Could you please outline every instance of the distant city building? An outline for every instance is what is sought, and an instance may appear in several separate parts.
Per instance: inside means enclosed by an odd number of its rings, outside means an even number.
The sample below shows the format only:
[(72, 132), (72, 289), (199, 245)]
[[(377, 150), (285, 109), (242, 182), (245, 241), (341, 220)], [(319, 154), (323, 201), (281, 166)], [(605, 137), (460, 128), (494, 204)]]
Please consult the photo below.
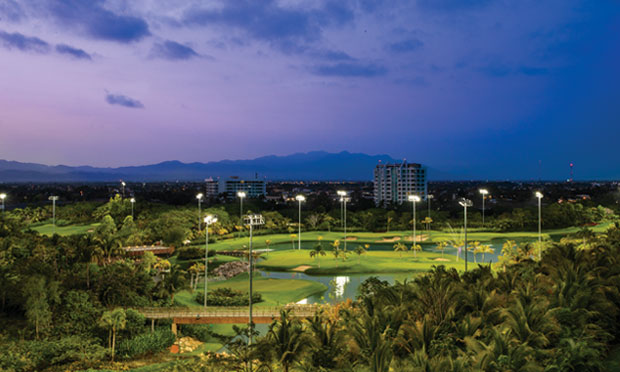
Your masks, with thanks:
[(207, 178), (209, 179), (205, 179), (205, 196), (208, 198), (214, 198), (218, 196), (220, 192), (219, 179)]
[(375, 204), (388, 203), (400, 204), (407, 201), (408, 195), (413, 194), (418, 195), (421, 199), (426, 199), (427, 193), (427, 172), (426, 167), (416, 163), (409, 163), (405, 162), (398, 164), (381, 163), (376, 166), (374, 172), (374, 198)]
[(242, 180), (235, 177), (231, 177), (231, 178), (220, 183), (220, 193), (226, 193), (227, 199), (233, 199), (237, 197), (237, 192), (241, 191), (245, 192), (248, 198), (255, 198), (267, 195), (266, 194), (266, 182), (262, 180)]

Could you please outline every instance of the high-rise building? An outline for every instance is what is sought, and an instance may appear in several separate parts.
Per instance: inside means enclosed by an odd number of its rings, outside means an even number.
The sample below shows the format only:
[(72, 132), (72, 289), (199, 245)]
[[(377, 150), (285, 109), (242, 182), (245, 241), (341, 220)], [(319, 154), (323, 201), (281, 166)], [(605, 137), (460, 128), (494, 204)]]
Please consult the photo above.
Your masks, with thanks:
[(375, 204), (388, 203), (400, 204), (408, 200), (408, 195), (413, 194), (418, 195), (421, 199), (426, 199), (427, 195), (427, 169), (422, 164), (402, 162), (404, 163), (397, 164), (381, 163), (376, 166), (374, 172), (374, 198)]
[(207, 178), (209, 179), (205, 179), (205, 196), (208, 198), (214, 198), (218, 196), (220, 192), (219, 179)]
[(266, 194), (266, 184), (264, 180), (242, 180), (237, 178), (231, 177), (230, 179), (226, 180), (222, 183), (220, 183), (220, 187), (224, 187), (220, 189), (220, 193), (225, 192), (228, 199), (233, 199), (237, 197), (237, 191), (244, 191), (248, 198), (255, 198), (267, 195)]

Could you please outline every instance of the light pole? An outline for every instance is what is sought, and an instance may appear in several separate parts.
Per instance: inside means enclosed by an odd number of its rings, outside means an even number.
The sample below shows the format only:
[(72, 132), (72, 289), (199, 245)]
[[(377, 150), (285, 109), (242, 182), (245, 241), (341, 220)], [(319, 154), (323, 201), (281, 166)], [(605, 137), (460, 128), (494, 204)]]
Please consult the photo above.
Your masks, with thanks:
[(250, 329), (249, 338), (249, 345), (253, 344), (252, 343), (253, 333), (253, 323), (252, 316), (253, 304), (252, 300), (253, 282), (253, 264), (252, 243), (252, 239), (253, 227), (256, 226), (262, 225), (265, 223), (262, 214), (253, 214), (245, 217), (245, 222), (250, 226), (249, 245), (249, 325)]
[(203, 198), (203, 194), (202, 193), (198, 193), (196, 196), (196, 197), (198, 204), (198, 219), (199, 223), (198, 227), (198, 231), (200, 231), (201, 227), (202, 216), (201, 215), (201, 203)]
[[(237, 197), (239, 197), (240, 201), (240, 222), (243, 222), (243, 200), (246, 196), (246, 192), (242, 191), (238, 191), (237, 193)], [(239, 237), (241, 237), (241, 231), (239, 231)]]
[(472, 206), (473, 204), (471, 200), (464, 198), (462, 198), (459, 202), (460, 205), (464, 207), (464, 228), (465, 260), (465, 271), (467, 271), (468, 261), (468, 253), (467, 246), (468, 248), (467, 235), (467, 208)]
[(57, 196), (52, 196), (48, 197), (48, 200), (52, 201), (53, 205), (53, 226), (55, 232), (55, 207), (56, 201), (60, 198)]
[(2, 212), (4, 212), (5, 208), (5, 199), (7, 195), (5, 193), (1, 193), (0, 196), (0, 200), (2, 204), (1, 205)]
[(408, 195), (408, 200), (412, 202), (413, 218), (412, 239), (413, 244), (412, 245), (414, 251), (415, 251), (416, 237), (416, 204), (419, 200), (420, 202), (420, 197), (416, 195)]
[(208, 215), (204, 218), (206, 234), (205, 245), (205, 261), (204, 284), (204, 307), (206, 310), (207, 304), (207, 286), (208, 264), (208, 244), (209, 226), (217, 222), (217, 217), (212, 215)]
[(537, 197), (538, 201), (538, 231), (539, 251), (539, 261), (541, 258), (542, 243), (541, 228), (542, 224), (541, 219), (541, 201), (543, 197), (543, 195), (540, 191), (536, 191), (535, 196)]
[(486, 189), (479, 189), (479, 192), (482, 196), (482, 225), (484, 228), (485, 220), (485, 203), (486, 195), (488, 194), (488, 190)]
[(427, 195), (427, 199), (428, 213), (428, 217), (431, 218), (431, 199), (435, 198), (434, 197), (433, 195)]
[(298, 200), (299, 208), (299, 213), (298, 232), (298, 239), (299, 237), (298, 244), (298, 250), (302, 249), (301, 248), (301, 203), (305, 201), (306, 199), (304, 195), (297, 195), (296, 198), (297, 202)]
[(123, 200), (125, 196), (125, 189), (126, 183), (123, 181), (121, 181), (122, 191), (122, 196)]
[(347, 239), (347, 228), (346, 207), (346, 203), (350, 200), (347, 196), (349, 192), (342, 190), (340, 190), (336, 192), (340, 197), (340, 201), (342, 202), (343, 208), (343, 216), (344, 238), (344, 251), (346, 251)]
[(135, 198), (132, 197), (130, 200), (131, 204), (131, 214), (133, 220), (134, 218), (134, 205), (136, 201)]

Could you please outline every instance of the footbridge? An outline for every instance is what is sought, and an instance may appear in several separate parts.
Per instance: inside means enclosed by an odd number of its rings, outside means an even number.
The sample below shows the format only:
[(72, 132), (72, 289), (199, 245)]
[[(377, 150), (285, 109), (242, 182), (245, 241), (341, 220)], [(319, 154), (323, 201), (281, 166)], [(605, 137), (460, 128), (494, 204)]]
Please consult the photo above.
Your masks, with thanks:
[[(156, 319), (172, 319), (172, 332), (177, 334), (177, 324), (238, 324), (249, 323), (249, 307), (218, 307), (196, 308), (174, 307), (165, 308), (157, 307), (151, 307), (149, 308), (138, 308), (136, 310), (152, 321), (152, 327)], [(313, 316), (318, 309), (318, 305), (284, 305), (286, 306), (268, 307), (259, 306), (253, 307), (252, 316), (253, 323), (258, 324), (262, 323), (267, 324), (280, 317), (281, 310), (288, 310), (291, 317), (304, 318)]]

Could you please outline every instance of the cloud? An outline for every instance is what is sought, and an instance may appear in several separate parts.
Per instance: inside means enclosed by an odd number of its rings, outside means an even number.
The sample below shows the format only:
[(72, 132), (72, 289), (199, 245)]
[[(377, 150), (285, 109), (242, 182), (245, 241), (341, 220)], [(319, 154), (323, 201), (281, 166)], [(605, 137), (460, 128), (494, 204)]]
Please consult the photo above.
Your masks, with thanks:
[(23, 19), (25, 15), (22, 8), (16, 1), (12, 0), (2, 0), (0, 3), (0, 21), (3, 21), (7, 20), (11, 22), (18, 22)]
[(384, 66), (372, 64), (341, 63), (340, 63), (327, 65), (318, 65), (310, 68), (310, 72), (316, 75), (323, 76), (354, 77), (375, 77), (384, 75), (388, 72)]
[(144, 105), (139, 101), (120, 94), (109, 94), (109, 92), (106, 96), (106, 102), (111, 105), (118, 105), (130, 108), (144, 108)]
[(48, 11), (61, 25), (74, 28), (84, 32), (92, 38), (127, 43), (140, 40), (150, 35), (148, 24), (142, 18), (126, 15), (120, 15), (104, 8), (102, 0), (50, 0), (46, 2)]
[(17, 32), (13, 33), (8, 33), (0, 30), (0, 41), (5, 48), (12, 49), (18, 49), (22, 51), (29, 51), (39, 53), (48, 53), (50, 49), (50, 45), (46, 42), (36, 37), (29, 37)]
[(151, 56), (155, 58), (160, 58), (170, 60), (185, 60), (201, 56), (196, 52), (192, 48), (170, 40), (167, 40), (162, 43), (155, 43), (151, 50)]
[(517, 68), (505, 64), (499, 63), (493, 63), (481, 67), (477, 70), (488, 76), (493, 77), (503, 77), (511, 75), (519, 75), (536, 76), (545, 75), (549, 73), (549, 69), (541, 67), (521, 66)]
[(329, 61), (354, 61), (355, 59), (348, 54), (342, 51), (326, 49), (320, 49), (322, 50), (317, 50), (312, 53), (315, 57)]
[(85, 59), (90, 60), (92, 59), (90, 54), (81, 49), (72, 47), (68, 45), (64, 44), (58, 44), (55, 49), (57, 53), (64, 54), (72, 57), (76, 59)]
[(417, 0), (417, 4), (418, 8), (428, 11), (449, 12), (455, 12), (473, 9), (477, 9), (482, 8), (488, 5), (495, 0)]
[(387, 47), (388, 50), (395, 53), (405, 53), (415, 51), (423, 47), (424, 43), (421, 40), (413, 38), (415, 39), (410, 39), (390, 44)]
[(305, 9), (283, 6), (274, 0), (237, 0), (233, 1), (224, 1), (219, 9), (207, 9), (193, 8), (186, 12), (183, 18), (183, 24), (190, 26), (217, 26), (231, 28), (243, 31), (249, 38), (267, 42), (286, 53), (302, 53), (306, 51), (304, 45), (315, 41), (321, 38), (323, 28), (343, 25), (353, 20), (354, 16), (353, 11), (347, 6), (348, 2), (337, 0), (331, 0), (324, 3), (321, 7), (314, 9)]

